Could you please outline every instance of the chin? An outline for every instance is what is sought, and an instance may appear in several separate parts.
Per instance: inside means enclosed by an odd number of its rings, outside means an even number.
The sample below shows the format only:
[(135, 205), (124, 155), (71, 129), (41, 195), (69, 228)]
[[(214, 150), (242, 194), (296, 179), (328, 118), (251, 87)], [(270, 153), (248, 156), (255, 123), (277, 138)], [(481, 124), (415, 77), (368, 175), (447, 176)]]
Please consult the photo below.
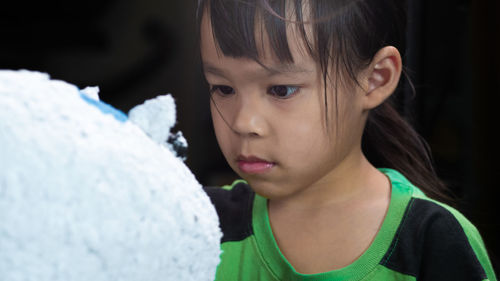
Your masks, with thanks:
[(254, 192), (259, 195), (263, 197), (268, 199), (273, 200), (284, 198), (290, 196), (290, 190), (281, 188), (288, 185), (278, 184), (273, 182), (252, 178), (248, 178), (244, 178), (248, 183)]

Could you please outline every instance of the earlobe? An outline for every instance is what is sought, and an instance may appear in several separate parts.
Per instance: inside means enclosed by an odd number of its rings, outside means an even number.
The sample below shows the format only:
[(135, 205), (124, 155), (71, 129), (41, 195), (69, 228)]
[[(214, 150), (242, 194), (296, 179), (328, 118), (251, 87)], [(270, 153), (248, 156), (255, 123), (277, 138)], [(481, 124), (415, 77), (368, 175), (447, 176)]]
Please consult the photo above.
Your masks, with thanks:
[(366, 87), (366, 91), (364, 97), (364, 109), (369, 110), (376, 107), (385, 101), (394, 91), (398, 85), (402, 67), (401, 57), (399, 51), (394, 47), (388, 46), (379, 50), (370, 64), (367, 69), (367, 81), (368, 87)]

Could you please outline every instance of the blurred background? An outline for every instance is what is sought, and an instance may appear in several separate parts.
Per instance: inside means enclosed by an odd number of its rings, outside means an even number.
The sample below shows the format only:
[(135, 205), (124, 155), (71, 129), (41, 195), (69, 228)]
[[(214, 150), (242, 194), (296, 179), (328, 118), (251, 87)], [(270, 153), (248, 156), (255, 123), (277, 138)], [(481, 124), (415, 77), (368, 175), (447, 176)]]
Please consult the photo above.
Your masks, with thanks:
[[(183, 132), (189, 144), (187, 164), (203, 185), (229, 184), (236, 176), (228, 167), (217, 146), (210, 121), (208, 90), (204, 82), (199, 59), (195, 21), (195, 0), (180, 1), (168, 0), (66, 0), (29, 1), (3, 1), (0, 11), (0, 69), (26, 69), (47, 72), (55, 79), (61, 79), (82, 87), (99, 85), (101, 99), (126, 112), (134, 106), (160, 94), (172, 93), (178, 105), (178, 123), (175, 129)], [(496, 194), (500, 173), (498, 141), (498, 97), (500, 93), (500, 0), (409, 0), (408, 48), (404, 60), (417, 91), (417, 96), (412, 98), (407, 87), (400, 99), (403, 105), (401, 111), (430, 144), (439, 174), (459, 198), (458, 207), (481, 231), (498, 273), (500, 250), (500, 209)]]

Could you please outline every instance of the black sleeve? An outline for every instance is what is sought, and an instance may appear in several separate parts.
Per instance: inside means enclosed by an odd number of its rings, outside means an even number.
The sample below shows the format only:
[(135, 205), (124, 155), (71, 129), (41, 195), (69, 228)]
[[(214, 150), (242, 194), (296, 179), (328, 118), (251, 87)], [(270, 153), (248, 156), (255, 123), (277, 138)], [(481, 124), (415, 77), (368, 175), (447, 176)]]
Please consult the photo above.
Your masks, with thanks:
[(204, 187), (205, 192), (207, 193), (215, 207), (220, 221), (220, 225), (223, 235), (221, 243), (229, 241), (240, 241), (253, 234), (252, 223), (252, 211), (253, 201), (255, 194), (247, 184), (243, 183), (238, 183), (230, 190), (223, 189), (219, 187)]
[(481, 265), (461, 225), (452, 213), (443, 207), (431, 201), (413, 198), (408, 206), (403, 220), (389, 250), (381, 263), (387, 267), (402, 273), (414, 276), (420, 281), (448, 280), (461, 281), (479, 281), (487, 279), (485, 271)]

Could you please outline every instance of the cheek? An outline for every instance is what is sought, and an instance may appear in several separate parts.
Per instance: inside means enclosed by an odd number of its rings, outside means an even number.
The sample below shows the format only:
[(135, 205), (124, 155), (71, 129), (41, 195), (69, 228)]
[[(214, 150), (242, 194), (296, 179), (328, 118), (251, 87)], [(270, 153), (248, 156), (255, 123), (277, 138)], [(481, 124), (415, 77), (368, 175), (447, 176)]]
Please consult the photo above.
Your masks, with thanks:
[(216, 138), (220, 148), (223, 154), (227, 157), (231, 149), (231, 131), (213, 104), (210, 105), (213, 126)]
[[(336, 126), (342, 126), (349, 134), (357, 130), (351, 124), (354, 118), (348, 114), (345, 117), (346, 110), (340, 106), (338, 107), (339, 113), (335, 114), (335, 105), (329, 105), (329, 111), (330, 115), (327, 120), (325, 113), (324, 99), (321, 96), (316, 100), (311, 99), (307, 102), (302, 104), (293, 116), (289, 116), (293, 122), (286, 122), (286, 130), (281, 126), (282, 130), (280, 135), (285, 137), (280, 139), (280, 143), (286, 152), (282, 154), (286, 160), (305, 169), (309, 169), (308, 165), (311, 165), (311, 161), (322, 163), (317, 165), (321, 165), (336, 161), (341, 155), (343, 150), (348, 150), (349, 144), (352, 140), (347, 133)], [(349, 118), (347, 125), (345, 118)]]
[(297, 118), (292, 119), (295, 121), (287, 123), (286, 129), (283, 125), (280, 129), (280, 143), (283, 148), (285, 148), (287, 158), (296, 158), (293, 160), (301, 159), (305, 160), (314, 155), (316, 155), (330, 146), (330, 140), (327, 135), (324, 126), (324, 121), (319, 111), (315, 110), (313, 111), (305, 112)]
[(210, 105), (212, 121), (215, 134), (217, 140), (222, 149), (224, 145), (222, 145), (226, 142), (223, 140), (227, 138), (223, 136), (225, 134), (223, 130), (225, 126), (224, 121), (221, 117), (220, 115), (213, 104)]

